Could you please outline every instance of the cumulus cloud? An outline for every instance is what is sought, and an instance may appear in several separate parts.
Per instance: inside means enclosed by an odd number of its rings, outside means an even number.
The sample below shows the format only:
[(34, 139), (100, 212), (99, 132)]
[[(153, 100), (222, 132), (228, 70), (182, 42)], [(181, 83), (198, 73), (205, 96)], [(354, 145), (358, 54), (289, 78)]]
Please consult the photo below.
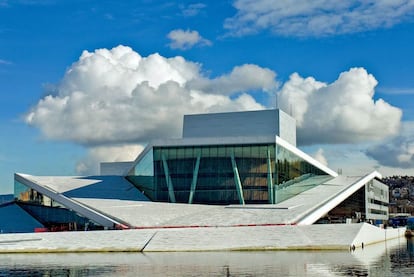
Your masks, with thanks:
[(88, 151), (87, 156), (77, 163), (76, 168), (77, 173), (81, 175), (91, 175), (99, 173), (99, 166), (101, 162), (114, 162), (133, 161), (143, 149), (143, 146), (139, 145), (131, 145), (111, 146), (103, 146), (91, 147)]
[(414, 0), (408, 0), (380, 1), (375, 0), (361, 1), (357, 0), (347, 1), (340, 1), (320, 0), (310, 1), (306, 0), (290, 1), (266, 0), (236, 0), (233, 5), (237, 9), (237, 13), (233, 17), (226, 19), (224, 26), (232, 35), (239, 36), (256, 33), (267, 29), (279, 35), (290, 36), (327, 36), (331, 35), (353, 33), (382, 28), (387, 28), (406, 20), (410, 20), (414, 12)]
[(189, 30), (175, 29), (177, 30), (172, 30), (167, 36), (170, 40), (169, 46), (173, 49), (177, 49), (186, 50), (191, 48), (195, 46), (210, 46), (212, 45), (211, 41), (208, 40), (202, 37), (198, 32), (198, 31), (193, 30)]
[(367, 141), (378, 141), (391, 136), (395, 136), (399, 132), (402, 110), (392, 106), (381, 99), (374, 101), (374, 90), (377, 84), (376, 79), (363, 68), (353, 68), (348, 71), (341, 73), (338, 79), (330, 84), (317, 81), (313, 77), (304, 78), (295, 73), (291, 75), (289, 80), (284, 84), (279, 93), (278, 100), (279, 106), (284, 110), (292, 113), (297, 122), (298, 143), (303, 145), (321, 143), (351, 143)]
[[(111, 49), (99, 49), (92, 52), (84, 51), (78, 60), (70, 66), (59, 83), (46, 87), (48, 93), (24, 116), (29, 125), (39, 128), (46, 138), (73, 142), (85, 146), (89, 149), (88, 156), (78, 164), (78, 173), (95, 172), (99, 161), (133, 160), (140, 149), (135, 147), (146, 143), (153, 138), (169, 138), (181, 136), (183, 114), (238, 111), (249, 110), (258, 110), (266, 108), (248, 93), (262, 93), (261, 99), (273, 98), (273, 93), (277, 91), (280, 107), (287, 112), (291, 111), (297, 122), (299, 144), (346, 143), (380, 140), (397, 134), (400, 126), (401, 110), (390, 105), (381, 99), (374, 101), (374, 90), (377, 83), (374, 77), (361, 68), (354, 68), (342, 73), (337, 80), (330, 84), (318, 81), (311, 77), (304, 78), (295, 72), (279, 90), (275, 71), (252, 64), (237, 65), (228, 73), (212, 78), (205, 75), (200, 64), (189, 61), (179, 56), (168, 58), (155, 54), (144, 57), (126, 46), (118, 46)], [(406, 162), (410, 160), (411, 146), (407, 144), (406, 152), (402, 152), (399, 159)], [(315, 154), (321, 162), (325, 162), (324, 153), (321, 151)]]
[(403, 125), (402, 131), (400, 135), (390, 140), (371, 147), (366, 151), (366, 155), (376, 160), (380, 165), (387, 166), (395, 168), (414, 168), (414, 122), (408, 122)]
[[(266, 92), (273, 84), (262, 74), (276, 76), (271, 71), (257, 66), (247, 65), (237, 67), (229, 74), (210, 80), (203, 75), (200, 65), (186, 60), (180, 56), (168, 58), (155, 54), (143, 57), (129, 47), (119, 46), (112, 49), (99, 49), (93, 52), (84, 51), (78, 61), (70, 66), (60, 83), (56, 85), (51, 93), (43, 98), (26, 114), (25, 119), (28, 124), (39, 128), (47, 138), (74, 142), (88, 147), (115, 144), (142, 143), (154, 138), (177, 137), (181, 136), (182, 118), (184, 114), (226, 111), (257, 110), (265, 107), (248, 94), (243, 92), (251, 89)], [(232, 85), (227, 81), (227, 87), (218, 93), (211, 90), (219, 81), (223, 82), (230, 79), (236, 82)], [(240, 85), (234, 77), (236, 73), (247, 78)], [(248, 78), (243, 74), (250, 74), (254, 77)], [(200, 82), (205, 85), (200, 87)]]
[(253, 64), (247, 64), (235, 67), (230, 74), (221, 76), (214, 79), (202, 78), (195, 79), (189, 82), (190, 87), (213, 94), (217, 94), (230, 95), (239, 92), (251, 90), (259, 87), (266, 92), (275, 92), (278, 85), (275, 80), (276, 76), (275, 72), (269, 69), (260, 67)]

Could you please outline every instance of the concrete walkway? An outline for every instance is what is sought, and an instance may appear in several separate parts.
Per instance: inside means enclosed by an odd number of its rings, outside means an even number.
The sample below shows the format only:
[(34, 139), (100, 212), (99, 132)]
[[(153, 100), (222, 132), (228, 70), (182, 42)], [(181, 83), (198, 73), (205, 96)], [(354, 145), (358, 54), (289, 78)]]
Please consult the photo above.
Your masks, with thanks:
[(357, 248), (362, 246), (380, 242), (404, 235), (404, 229), (383, 229), (364, 223), (358, 224), (344, 224), (297, 226), (264, 226), (230, 227), (170, 228), (139, 229), (133, 230), (103, 231), (44, 233), (5, 234), (0, 234), (0, 253), (30, 253), (53, 252), (124, 252), (131, 251), (135, 252), (168, 251), (220, 251), (243, 250), (289, 250), (312, 249), (328, 250), (341, 249), (348, 250), (353, 244)]

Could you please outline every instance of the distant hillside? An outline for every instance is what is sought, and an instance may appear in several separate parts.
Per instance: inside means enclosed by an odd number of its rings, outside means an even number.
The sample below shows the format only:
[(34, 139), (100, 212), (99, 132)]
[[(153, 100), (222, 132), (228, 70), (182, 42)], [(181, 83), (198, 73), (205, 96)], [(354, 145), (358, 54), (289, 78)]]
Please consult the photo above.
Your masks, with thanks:
[(390, 177), (385, 177), (381, 180), (390, 187), (390, 189), (406, 187), (408, 187), (412, 185), (414, 185), (414, 176), (388, 176)]
[(388, 177), (384, 177), (381, 181), (389, 186), (389, 191), (390, 195), (389, 202), (390, 202), (389, 209), (390, 213), (407, 213), (414, 214), (414, 176), (390, 176)]

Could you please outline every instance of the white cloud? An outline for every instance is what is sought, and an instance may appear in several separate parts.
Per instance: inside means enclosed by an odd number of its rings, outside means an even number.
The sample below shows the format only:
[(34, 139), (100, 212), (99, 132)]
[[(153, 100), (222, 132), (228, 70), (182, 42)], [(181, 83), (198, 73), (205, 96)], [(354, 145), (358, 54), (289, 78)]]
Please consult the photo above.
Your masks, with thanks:
[(201, 3), (195, 3), (187, 6), (181, 5), (180, 8), (182, 12), (182, 15), (186, 17), (192, 17), (198, 15), (206, 6), (205, 4)]
[(414, 88), (394, 88), (382, 87), (378, 89), (381, 93), (393, 95), (407, 95), (414, 94)]
[[(375, 170), (379, 172), (384, 176), (401, 175), (414, 175), (414, 166), (407, 166), (407, 164), (401, 164), (398, 160), (398, 155), (402, 153), (402, 151), (396, 151), (392, 149), (399, 149), (398, 144), (396, 144), (390, 147), (390, 142), (382, 142), (374, 146), (370, 143), (325, 145), (307, 146), (302, 148), (305, 152), (314, 153), (316, 148), (323, 148), (323, 154), (329, 162), (329, 166), (331, 169), (340, 171), (343, 175), (350, 176), (362, 176)], [(407, 132), (404, 131), (406, 124), (405, 122), (402, 129), (404, 138), (408, 136)], [(414, 123), (410, 124), (414, 127)]]
[(189, 30), (175, 29), (177, 30), (172, 30), (167, 36), (170, 40), (169, 46), (173, 49), (177, 49), (186, 50), (191, 48), (195, 46), (210, 46), (212, 45), (211, 41), (208, 40), (202, 37), (198, 32), (199, 31), (191, 30), (193, 31)]
[[(181, 136), (182, 118), (184, 114), (226, 111), (256, 110), (265, 108), (250, 95), (237, 91), (260, 90), (267, 96), (265, 92), (272, 83), (262, 75), (276, 76), (269, 70), (256, 66), (248, 65), (237, 67), (230, 74), (216, 78), (221, 81), (230, 79), (235, 82), (232, 86), (228, 80), (226, 89), (219, 93), (208, 90), (217, 83), (216, 79), (210, 80), (202, 75), (200, 65), (186, 60), (181, 57), (166, 58), (156, 54), (143, 58), (129, 47), (119, 46), (110, 50), (100, 49), (93, 52), (84, 51), (79, 60), (70, 66), (60, 83), (53, 88), (53, 93), (41, 99), (26, 115), (25, 119), (27, 123), (40, 129), (46, 138), (69, 141), (88, 146), (93, 146), (129, 143), (142, 143), (154, 138), (177, 137)], [(234, 72), (248, 73), (253, 75), (241, 84), (233, 78)], [(200, 79), (205, 85), (205, 89), (191, 85), (199, 83)]]
[(287, 112), (292, 112), (297, 122), (299, 144), (334, 143), (351, 143), (369, 141), (378, 141), (397, 134), (399, 130), (402, 111), (390, 105), (381, 99), (374, 101), (374, 90), (377, 83), (376, 79), (363, 68), (353, 68), (348, 71), (341, 73), (338, 79), (330, 84), (319, 82), (310, 77), (304, 79), (296, 73), (292, 74), (289, 80), (284, 84), (279, 93), (278, 102), (280, 107)]
[(395, 168), (403, 168), (405, 169), (414, 168), (414, 122), (404, 122), (402, 130), (400, 135), (388, 141), (383, 142), (380, 144), (369, 147), (366, 152), (367, 156), (368, 156), (376, 160), (380, 165)]
[(267, 92), (275, 92), (278, 85), (275, 80), (276, 76), (275, 72), (269, 69), (260, 67), (253, 64), (247, 64), (235, 67), (230, 74), (221, 76), (215, 79), (201, 78), (195, 79), (189, 82), (189, 86), (195, 89), (201, 90), (213, 94), (217, 94), (230, 95), (237, 92), (252, 90), (258, 87)]
[[(145, 143), (154, 138), (181, 137), (183, 114), (251, 110), (257, 110), (266, 108), (251, 96), (250, 91), (261, 92), (264, 98), (271, 98), (278, 85), (275, 71), (252, 64), (236, 66), (228, 73), (211, 79), (204, 75), (200, 64), (188, 61), (179, 56), (168, 58), (155, 54), (143, 57), (129, 47), (119, 46), (112, 49), (99, 49), (93, 52), (84, 51), (78, 61), (71, 65), (59, 83), (51, 86), (50, 94), (44, 97), (26, 114), (25, 119), (28, 124), (39, 128), (46, 138), (74, 142), (89, 147), (88, 156), (78, 164), (78, 173), (96, 173), (99, 161), (133, 160), (140, 149), (135, 145)], [(380, 99), (374, 102), (374, 90), (377, 83), (374, 77), (361, 68), (355, 68), (341, 74), (337, 80), (330, 84), (318, 81), (311, 77), (303, 78), (296, 73), (278, 90), (280, 107), (287, 111), (292, 110), (298, 126), (298, 138), (300, 144), (351, 143), (378, 140), (397, 134), (400, 126), (401, 111)], [(410, 145), (406, 143), (406, 148), (398, 152), (400, 161), (406, 162), (412, 159)], [(314, 154), (322, 162), (326, 162), (326, 156), (335, 165), (335, 161), (324, 149)], [(130, 153), (129, 157), (124, 155)]]
[(237, 14), (230, 18), (226, 19), (224, 26), (232, 35), (239, 36), (249, 34), (253, 34), (268, 29), (279, 35), (290, 36), (325, 36), (361, 32), (381, 28), (387, 28), (406, 20), (410, 20), (414, 12), (414, 0), (395, 0), (391, 1), (387, 0), (372, 0), (362, 1), (358, 0), (344, 1), (316, 0), (310, 1), (306, 0), (290, 1), (266, 0), (236, 0), (233, 5), (237, 10)]
[(328, 162), (325, 156), (324, 155), (324, 150), (321, 148), (319, 148), (315, 154), (313, 156), (316, 160), (323, 164), (323, 165), (328, 166)]
[(87, 156), (77, 163), (76, 170), (78, 174), (83, 175), (91, 175), (98, 174), (99, 170), (99, 166), (101, 162), (114, 162), (133, 161), (143, 149), (143, 146), (139, 145), (132, 145), (110, 146), (105, 146), (91, 147), (88, 151)]

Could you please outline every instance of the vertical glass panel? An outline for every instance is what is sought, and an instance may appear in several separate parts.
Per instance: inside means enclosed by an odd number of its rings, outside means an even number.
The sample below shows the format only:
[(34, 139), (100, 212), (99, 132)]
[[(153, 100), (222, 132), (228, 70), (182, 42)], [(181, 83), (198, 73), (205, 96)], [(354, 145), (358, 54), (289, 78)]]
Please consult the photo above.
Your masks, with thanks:
[(220, 146), (218, 149), (218, 155), (216, 156), (221, 157), (226, 157), (226, 147), (224, 146)]
[[(242, 157), (243, 155), (243, 147), (239, 146), (236, 146), (232, 149), (234, 149), (234, 156), (237, 157)], [(247, 147), (246, 145), (245, 147)]]
[(202, 157), (208, 158), (209, 156), (210, 158), (210, 148), (208, 147), (202, 147), (201, 149), (202, 153)]
[(173, 159), (177, 159), (177, 149), (175, 148), (169, 148), (167, 151), (166, 159), (169, 160)]
[(194, 148), (190, 147), (188, 147), (184, 149), (185, 153), (185, 158), (190, 158), (190, 159), (196, 156), (198, 156), (194, 154)]
[(21, 201), (26, 201), (31, 198), (29, 196), (29, 191), (30, 189), (26, 186), (15, 180), (14, 181), (14, 198), (15, 198)]
[(145, 154), (145, 155), (138, 163), (135, 167), (135, 170), (134, 175), (137, 176), (152, 176), (154, 175), (154, 171), (153, 160), (154, 162), (153, 155), (153, 151), (152, 149)]
[(156, 148), (154, 148), (153, 151), (153, 157), (154, 161), (158, 161), (162, 159), (161, 158), (162, 149)]
[(235, 151), (234, 147), (235, 148), (236, 147), (229, 145), (231, 146), (226, 146), (225, 149), (225, 157), (231, 157), (231, 156)]
[(147, 197), (152, 200), (155, 200), (154, 193), (154, 175), (156, 171), (156, 167), (160, 165), (161, 149), (150, 149), (145, 155), (145, 156), (140, 159), (134, 168), (133, 173), (126, 177), (128, 180), (137, 187), (140, 191), (144, 192)]
[(218, 157), (218, 148), (216, 146), (212, 146), (211, 148), (210, 146), (210, 157)]
[(242, 151), (242, 157), (250, 158), (254, 158), (255, 157), (251, 155), (251, 146), (245, 146), (240, 149), (242, 149), (241, 153)]
[[(252, 146), (251, 149), (251, 159), (252, 161), (250, 169), (249, 167), (249, 172), (255, 174), (262, 172), (262, 168), (261, 168), (264, 162), (266, 162), (260, 154), (260, 148), (262, 147), (256, 146)], [(267, 171), (266, 167), (265, 169), (264, 168), (265, 172)]]
[[(176, 151), (176, 159), (181, 159), (185, 158), (185, 150), (187, 149), (183, 148), (177, 148)], [(190, 148), (189, 148), (190, 150), (192, 149)]]

